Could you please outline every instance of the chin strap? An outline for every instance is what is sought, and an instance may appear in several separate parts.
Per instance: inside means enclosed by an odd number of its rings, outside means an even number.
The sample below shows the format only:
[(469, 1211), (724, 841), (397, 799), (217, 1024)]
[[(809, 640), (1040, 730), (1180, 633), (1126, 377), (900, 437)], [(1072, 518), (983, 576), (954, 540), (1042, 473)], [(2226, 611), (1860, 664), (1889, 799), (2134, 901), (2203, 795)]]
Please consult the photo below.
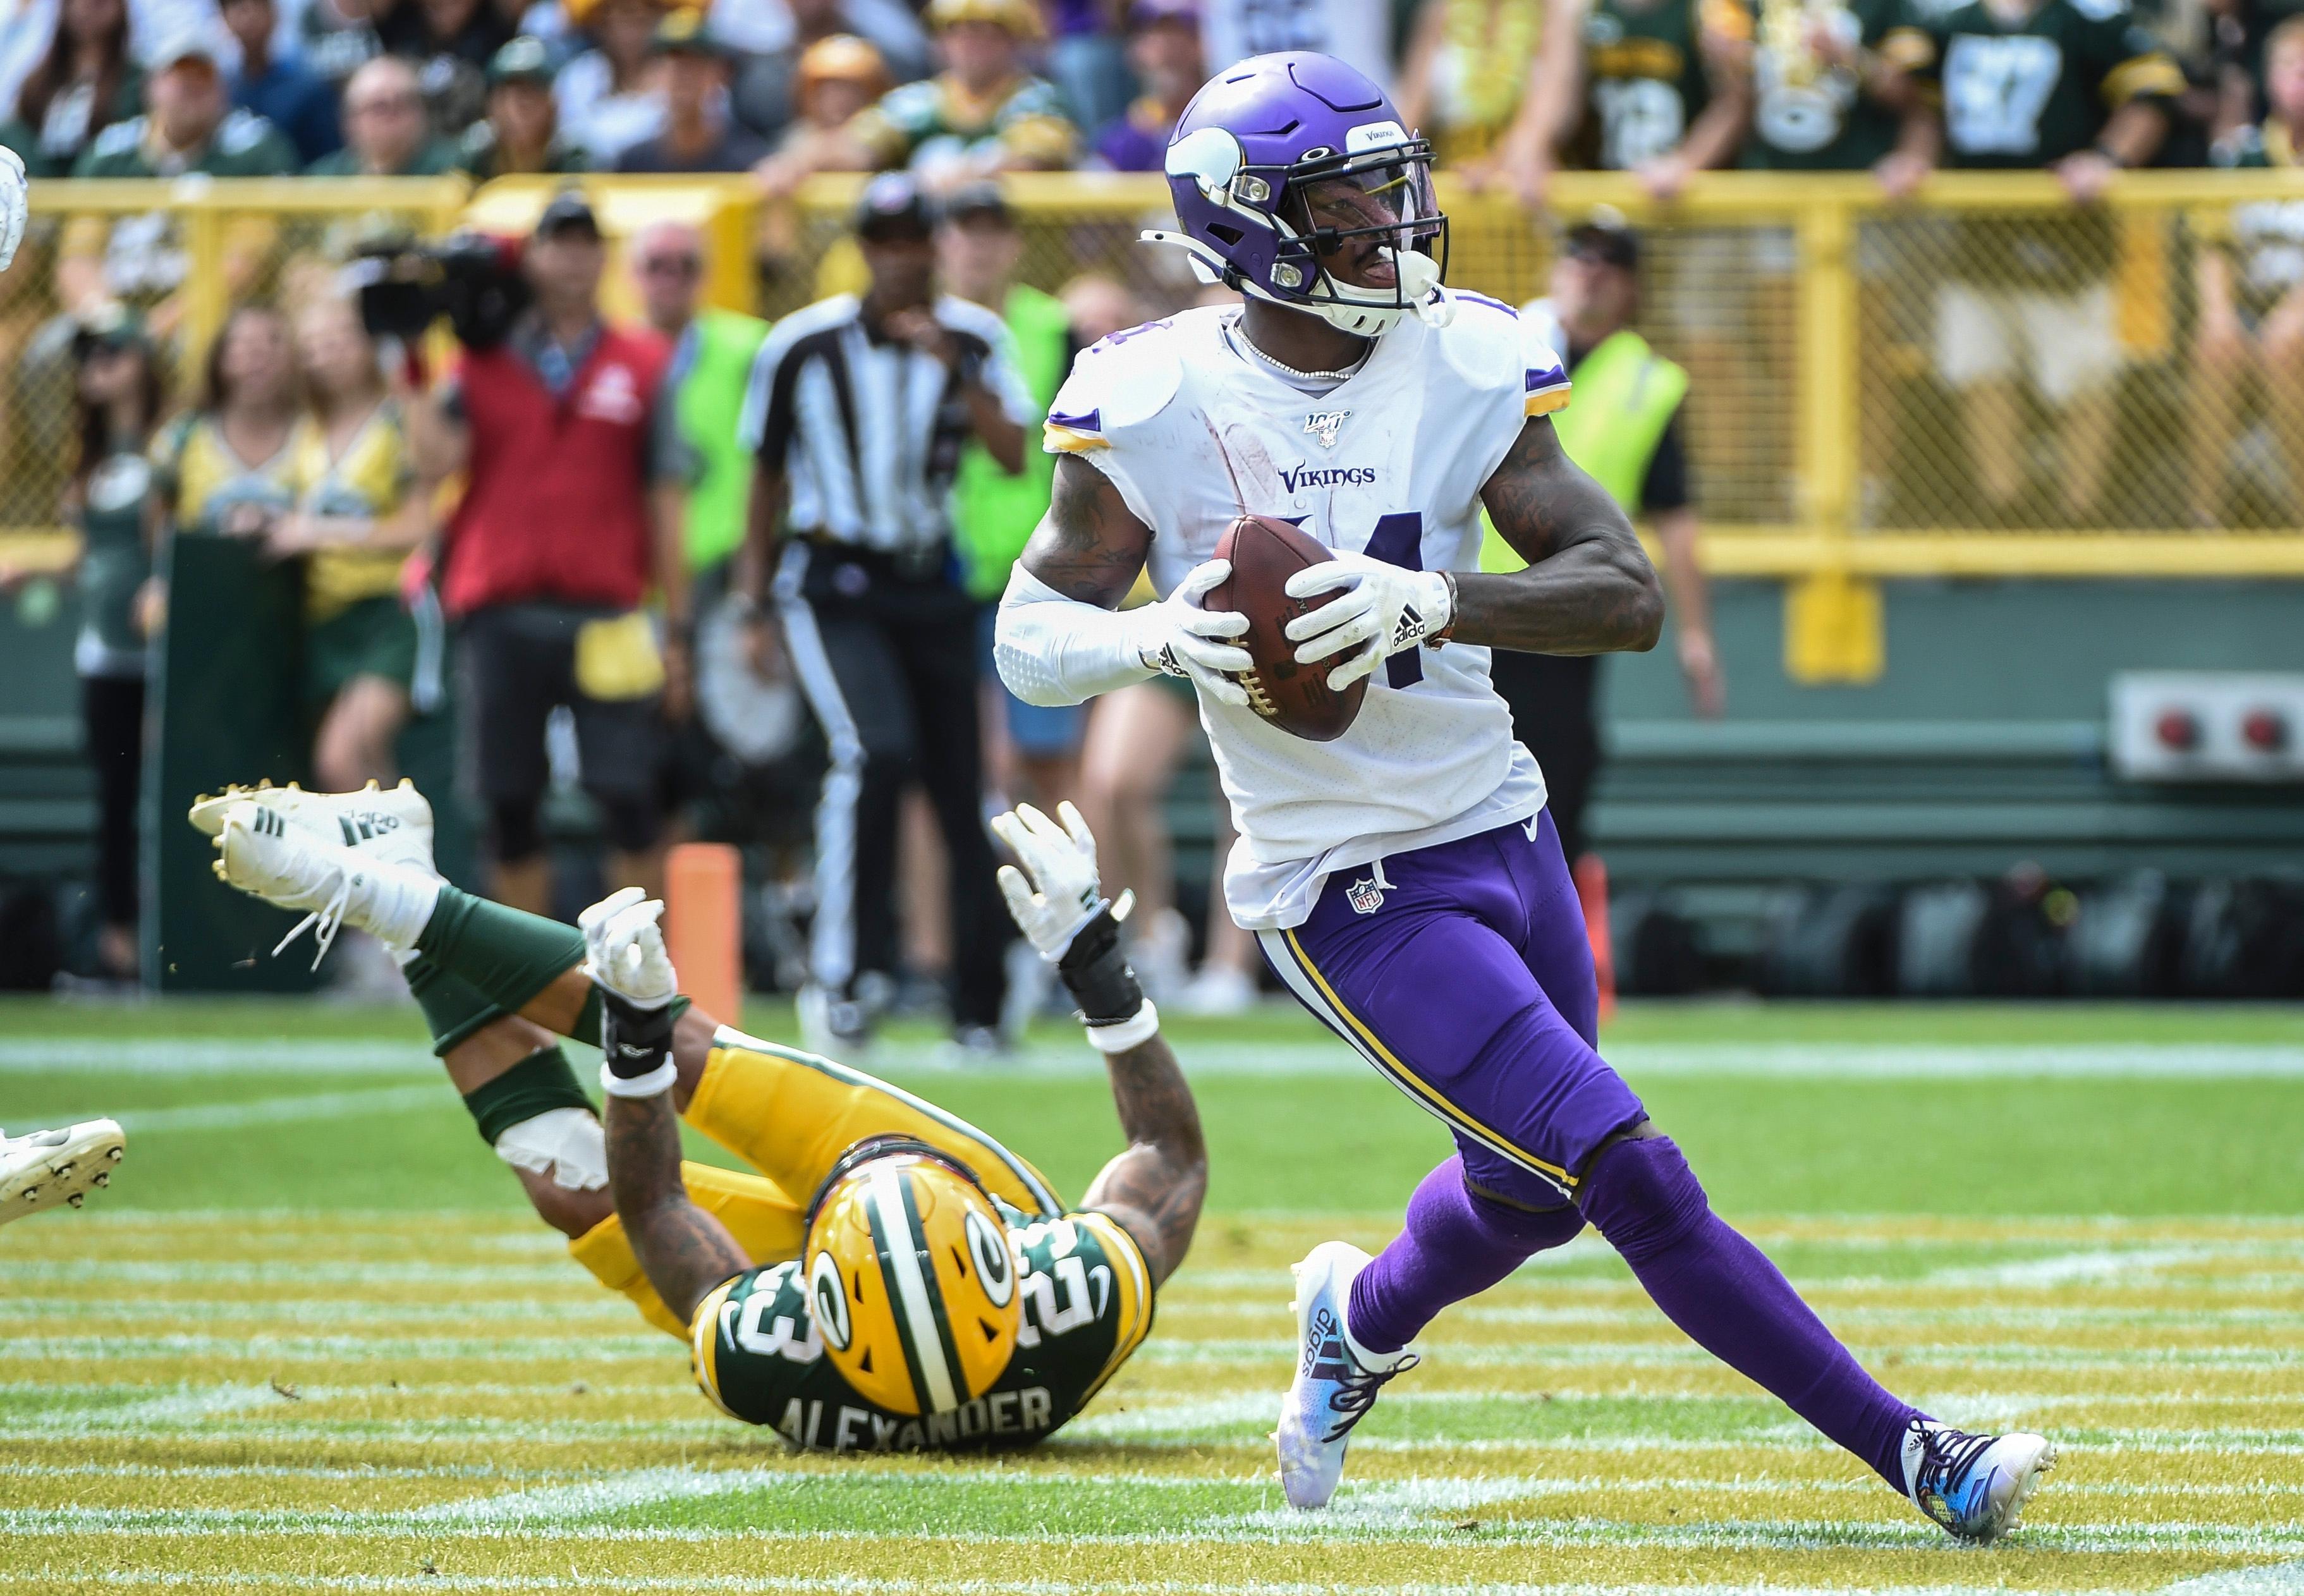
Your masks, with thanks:
[(1184, 249), (1190, 257), (1194, 275), (1200, 282), (1211, 285), (1224, 283), (1231, 269), (1229, 263), (1212, 247), (1186, 234), (1147, 228), (1139, 233), (1139, 242), (1170, 245)]
[[(1441, 266), (1420, 250), (1385, 250), (1381, 251), (1395, 268), (1402, 307), (1367, 301), (1348, 297), (1330, 281), (1335, 307), (1360, 316), (1406, 309), (1425, 324), (1436, 328), (1449, 326), (1457, 311), (1454, 295), (1441, 281)], [(1326, 317), (1327, 306), (1318, 302), (1295, 302), (1275, 299), (1240, 277), (1215, 248), (1186, 234), (1148, 228), (1139, 233), (1139, 242), (1175, 246), (1188, 252), (1195, 276), (1205, 284), (1224, 284), (1292, 309)], [(1384, 327), (1360, 335), (1378, 335)]]

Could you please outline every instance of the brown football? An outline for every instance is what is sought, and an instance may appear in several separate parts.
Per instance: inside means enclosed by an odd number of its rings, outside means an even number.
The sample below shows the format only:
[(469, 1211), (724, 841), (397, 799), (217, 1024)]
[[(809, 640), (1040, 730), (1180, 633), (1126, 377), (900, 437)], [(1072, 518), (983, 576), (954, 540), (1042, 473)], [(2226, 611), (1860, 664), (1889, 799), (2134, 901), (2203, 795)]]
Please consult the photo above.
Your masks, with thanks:
[(1248, 616), (1250, 629), (1239, 641), (1256, 661), (1253, 669), (1237, 675), (1257, 713), (1276, 727), (1309, 741), (1331, 741), (1345, 734), (1360, 710), (1368, 687), (1365, 676), (1340, 692), (1329, 687), (1326, 677), (1339, 661), (1331, 658), (1310, 666), (1298, 664), (1283, 629), (1290, 622), (1334, 600), (1334, 593), (1300, 600), (1288, 596), (1283, 584), (1299, 570), (1333, 558), (1327, 548), (1299, 527), (1269, 515), (1246, 514), (1232, 522), (1218, 542), (1213, 556), (1232, 562), (1232, 575), (1202, 600), (1207, 609), (1236, 611)]

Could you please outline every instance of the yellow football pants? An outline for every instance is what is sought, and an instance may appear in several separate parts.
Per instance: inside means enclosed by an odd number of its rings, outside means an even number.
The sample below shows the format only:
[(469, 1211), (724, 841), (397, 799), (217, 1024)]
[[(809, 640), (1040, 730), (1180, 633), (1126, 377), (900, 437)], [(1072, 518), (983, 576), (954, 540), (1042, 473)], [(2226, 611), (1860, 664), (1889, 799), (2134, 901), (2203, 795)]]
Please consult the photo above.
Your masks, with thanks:
[[(683, 1161), (682, 1173), (691, 1201), (720, 1220), (756, 1265), (799, 1258), (805, 1238), (805, 1206), (842, 1154), (865, 1137), (894, 1133), (914, 1137), (958, 1159), (974, 1172), (994, 1195), (1028, 1213), (1057, 1215), (1064, 1207), (1037, 1170), (970, 1124), (868, 1074), (815, 1056), (760, 1042), (723, 1028), (684, 1116), (688, 1124), (753, 1167), (755, 1175)], [(650, 1324), (684, 1339), (689, 1329), (666, 1307), (650, 1286), (615, 1214), (570, 1243), (571, 1254), (607, 1287), (630, 1298)]]

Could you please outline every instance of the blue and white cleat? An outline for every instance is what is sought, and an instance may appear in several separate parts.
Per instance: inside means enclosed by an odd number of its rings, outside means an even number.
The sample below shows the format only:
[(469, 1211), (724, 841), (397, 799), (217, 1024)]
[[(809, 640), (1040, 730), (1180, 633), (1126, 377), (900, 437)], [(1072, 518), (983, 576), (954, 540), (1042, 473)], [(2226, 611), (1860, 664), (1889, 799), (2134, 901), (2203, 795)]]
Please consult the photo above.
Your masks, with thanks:
[(2056, 1461), (2054, 1443), (2038, 1435), (2016, 1431), (2003, 1435), (1973, 1434), (1916, 1416), (1910, 1424), (1902, 1442), (1902, 1462), (1908, 1494), (1924, 1514), (1958, 1539), (1980, 1544), (1990, 1542), (2016, 1527), (2021, 1509)]
[(1372, 1354), (1352, 1344), (1345, 1327), (1345, 1308), (1352, 1281), (1371, 1259), (1368, 1253), (1344, 1242), (1320, 1244), (1293, 1269), (1300, 1339), (1300, 1366), (1283, 1404), (1275, 1437), (1283, 1486), (1291, 1506), (1302, 1510), (1326, 1507), (1341, 1479), (1350, 1432), (1371, 1405), (1384, 1383), (1421, 1361), (1413, 1352)]

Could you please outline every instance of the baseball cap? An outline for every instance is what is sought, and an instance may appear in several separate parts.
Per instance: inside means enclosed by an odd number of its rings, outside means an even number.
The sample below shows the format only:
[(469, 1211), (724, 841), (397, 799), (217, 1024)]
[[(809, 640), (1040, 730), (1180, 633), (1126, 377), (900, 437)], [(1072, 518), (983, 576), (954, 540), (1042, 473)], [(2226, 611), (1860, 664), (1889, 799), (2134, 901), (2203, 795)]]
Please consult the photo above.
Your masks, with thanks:
[(147, 70), (157, 74), (190, 59), (206, 63), (212, 70), (221, 72), (224, 59), (219, 44), (209, 29), (192, 26), (174, 29), (157, 38), (144, 58)]
[(931, 0), (924, 17), (931, 30), (939, 30), (963, 22), (986, 22), (1003, 28), (1019, 40), (1037, 40), (1044, 37), (1045, 30), (1039, 8), (1032, 0)]
[(106, 300), (90, 305), (79, 315), (72, 343), (74, 357), (84, 360), (96, 348), (116, 350), (134, 346), (150, 347), (150, 339), (141, 318), (133, 310), (117, 301)]
[(906, 172), (889, 172), (877, 174), (866, 184), (855, 210), (854, 227), (859, 237), (870, 240), (929, 236), (936, 220), (935, 208), (917, 181)]
[(596, 241), (603, 235), (597, 219), (585, 195), (579, 189), (562, 189), (546, 205), (535, 227), (534, 235), (538, 238), (555, 237), (571, 230), (580, 229), (589, 233)]
[(682, 9), (669, 12), (659, 21), (650, 38), (648, 53), (652, 55), (685, 54), (722, 60), (727, 53), (709, 31), (702, 12)]
[(523, 34), (508, 41), (496, 52), (489, 64), (487, 79), (491, 87), (509, 82), (530, 82), (549, 84), (554, 77), (549, 49), (541, 39)]
[(940, 220), (948, 223), (958, 223), (977, 218), (988, 218), (1006, 226), (1014, 225), (1014, 215), (999, 184), (990, 181), (978, 181), (964, 184), (944, 196), (940, 208)]
[(835, 34), (817, 40), (800, 54), (795, 68), (795, 95), (803, 98), (818, 81), (844, 81), (860, 84), (876, 96), (885, 91), (888, 85), (888, 73), (879, 49), (862, 38), (849, 34)]
[(1639, 236), (1622, 212), (1611, 206), (1596, 206), (1566, 233), (1566, 252), (1587, 257), (1628, 271), (1638, 269), (1640, 248)]

